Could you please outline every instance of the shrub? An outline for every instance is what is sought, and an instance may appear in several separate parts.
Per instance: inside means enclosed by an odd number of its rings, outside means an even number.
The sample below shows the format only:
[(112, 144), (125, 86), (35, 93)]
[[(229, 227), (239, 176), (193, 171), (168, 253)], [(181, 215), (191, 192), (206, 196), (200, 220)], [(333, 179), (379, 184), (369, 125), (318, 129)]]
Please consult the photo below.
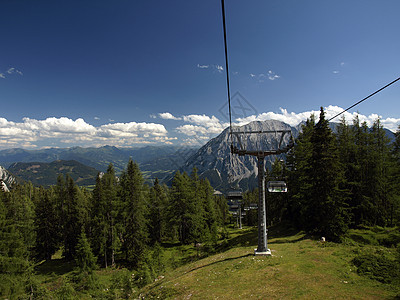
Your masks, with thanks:
[(367, 254), (361, 254), (355, 257), (352, 262), (357, 268), (357, 273), (360, 275), (366, 276), (372, 279), (379, 281), (383, 283), (390, 283), (397, 278), (400, 274), (399, 265), (398, 261), (394, 260), (383, 253), (371, 253)]

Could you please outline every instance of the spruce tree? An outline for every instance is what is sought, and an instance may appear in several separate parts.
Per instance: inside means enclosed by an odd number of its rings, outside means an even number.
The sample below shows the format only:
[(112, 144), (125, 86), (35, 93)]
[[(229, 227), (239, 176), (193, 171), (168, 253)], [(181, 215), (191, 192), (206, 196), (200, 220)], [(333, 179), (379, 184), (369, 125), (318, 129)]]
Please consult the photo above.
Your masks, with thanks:
[(26, 277), (30, 266), (28, 249), (23, 236), (19, 230), (18, 225), (13, 218), (11, 218), (6, 204), (9, 202), (10, 193), (6, 193), (0, 190), (0, 295), (6, 298), (16, 299), (25, 297)]
[(149, 218), (149, 229), (151, 241), (152, 244), (161, 243), (163, 238), (166, 236), (167, 228), (167, 217), (168, 195), (166, 187), (160, 184), (157, 177), (154, 182), (154, 186), (150, 189), (150, 204), (149, 211), (150, 209)]
[(113, 165), (111, 163), (106, 172), (101, 178), (99, 173), (96, 179), (96, 185), (93, 191), (91, 213), (91, 241), (94, 254), (99, 257), (100, 263), (106, 267), (110, 264), (115, 265), (115, 254), (118, 242), (116, 231), (116, 219), (118, 211), (117, 182)]
[(96, 264), (96, 259), (92, 252), (90, 245), (86, 236), (85, 232), (82, 229), (82, 231), (78, 239), (78, 240), (75, 251), (76, 252), (75, 256), (75, 260), (80, 273), (81, 272), (82, 273), (92, 274), (94, 269), (97, 267)]
[(337, 145), (339, 158), (338, 163), (340, 163), (340, 168), (342, 169), (343, 175), (339, 181), (339, 188), (343, 191), (342, 195), (346, 203), (347, 203), (350, 220), (350, 225), (354, 225), (356, 222), (357, 214), (356, 210), (357, 202), (355, 195), (360, 189), (359, 166), (357, 160), (357, 155), (355, 137), (350, 126), (346, 124), (344, 116), (337, 128)]
[(369, 186), (374, 188), (373, 196), (375, 208), (375, 214), (374, 218), (377, 225), (386, 226), (390, 224), (390, 209), (393, 198), (393, 184), (391, 180), (391, 175), (394, 170), (391, 158), (391, 146), (390, 141), (383, 128), (379, 119), (377, 119), (374, 123), (371, 130), (372, 142), (372, 151), (373, 155), (372, 157), (374, 164), (372, 171), (374, 179)]
[(312, 150), (313, 146), (311, 140), (313, 134), (315, 129), (315, 116), (311, 115), (302, 126), (302, 130), (300, 133), (295, 146), (288, 154), (287, 159), (288, 165), (290, 165), (290, 169), (288, 174), (289, 212), (289, 219), (296, 225), (301, 228), (305, 228), (308, 224), (309, 212), (308, 214), (309, 205), (308, 201), (312, 195), (313, 184), (310, 177), (312, 170), (311, 162), (312, 158)]
[(58, 221), (56, 209), (56, 204), (54, 198), (51, 194), (52, 190), (50, 189), (46, 191), (42, 186), (37, 192), (37, 203), (35, 211), (35, 221), (36, 241), (35, 252), (38, 259), (50, 260), (52, 255), (57, 251), (60, 245), (60, 238), (61, 234), (60, 229), (57, 225)]
[[(393, 167), (390, 180), (393, 183), (392, 188), (395, 192), (393, 194), (392, 202), (389, 209), (390, 222), (389, 223), (391, 227), (396, 224), (400, 224), (400, 193), (397, 191), (400, 191), (400, 125), (395, 134), (395, 139), (393, 143), (392, 154)], [(399, 260), (400, 262), (400, 255)]]
[(323, 109), (321, 107), (320, 119), (318, 123), (314, 125), (313, 118), (309, 119), (303, 127), (303, 131), (300, 135), (296, 146), (288, 162), (292, 164), (292, 170), (290, 173), (290, 187), (292, 198), (290, 205), (293, 218), (301, 228), (303, 228), (312, 233), (322, 235), (332, 240), (339, 240), (341, 235), (345, 234), (349, 223), (347, 207), (344, 191), (340, 189), (339, 183), (343, 181), (343, 170), (340, 166), (335, 138), (325, 117)]
[(76, 247), (81, 230), (85, 228), (87, 224), (88, 220), (88, 206), (87, 200), (81, 190), (75, 184), (72, 178), (67, 174), (66, 179), (65, 199), (63, 204), (64, 210), (64, 218), (65, 220), (63, 228), (63, 234), (64, 250), (63, 254), (66, 259), (72, 259), (75, 257)]
[(321, 107), (320, 117), (319, 121), (316, 125), (311, 140), (312, 146), (310, 179), (312, 186), (308, 208), (310, 218), (308, 226), (308, 230), (324, 235), (333, 240), (338, 240), (348, 230), (348, 215), (343, 193), (339, 189), (339, 184), (342, 179), (342, 171), (338, 162), (338, 154), (334, 136), (325, 117), (324, 109)]
[(144, 181), (138, 165), (130, 159), (126, 168), (121, 177), (121, 194), (123, 213), (123, 229), (124, 227), (122, 249), (125, 255), (126, 260), (132, 267), (136, 268), (144, 261), (147, 248), (148, 238), (148, 227), (146, 218), (147, 214), (146, 198), (143, 185)]

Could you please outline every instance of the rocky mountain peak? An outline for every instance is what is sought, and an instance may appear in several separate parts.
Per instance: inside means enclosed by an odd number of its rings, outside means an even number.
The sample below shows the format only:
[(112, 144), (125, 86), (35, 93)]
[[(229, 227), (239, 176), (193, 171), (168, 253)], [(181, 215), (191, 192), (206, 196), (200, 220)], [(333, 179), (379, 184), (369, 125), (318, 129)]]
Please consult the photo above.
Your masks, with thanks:
[(10, 187), (16, 182), (16, 180), (4, 167), (0, 166), (0, 188), (4, 191), (8, 192)]
[[(257, 164), (257, 158), (250, 156), (238, 156), (230, 152), (231, 139), (229, 127), (218, 136), (212, 139), (205, 145), (198, 150), (193, 156), (189, 158), (180, 170), (190, 173), (195, 166), (200, 176), (208, 178), (214, 188), (223, 190), (232, 185), (239, 185), (245, 189), (253, 187), (257, 184), (256, 177), (258, 173)], [(298, 136), (298, 130), (283, 122), (274, 120), (269, 120), (265, 121), (255, 121), (242, 126), (237, 126), (233, 128), (233, 145), (240, 148), (240, 143), (247, 150), (262, 150), (264, 151), (278, 149), (281, 135), (278, 131), (283, 130), (291, 130), (293, 136)], [(291, 136), (287, 134), (283, 137), (282, 146), (287, 145)], [(266, 158), (266, 165), (268, 166), (275, 160), (276, 156), (270, 156)], [(242, 134), (238, 132), (248, 132), (251, 131), (255, 132), (266, 131), (271, 131), (276, 133), (267, 133)]]

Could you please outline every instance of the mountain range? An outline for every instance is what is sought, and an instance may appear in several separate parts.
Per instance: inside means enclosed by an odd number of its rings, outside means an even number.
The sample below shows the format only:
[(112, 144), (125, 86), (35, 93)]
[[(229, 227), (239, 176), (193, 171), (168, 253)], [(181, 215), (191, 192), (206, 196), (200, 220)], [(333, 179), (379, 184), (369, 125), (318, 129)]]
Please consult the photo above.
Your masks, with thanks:
[(36, 162), (21, 162), (13, 163), (8, 169), (9, 172), (15, 176), (24, 180), (32, 182), (32, 184), (39, 186), (39, 185), (47, 187), (51, 185), (55, 185), (59, 174), (70, 175), (76, 184), (83, 186), (93, 185), (95, 184), (97, 175), (99, 171), (74, 160), (65, 161), (63, 160), (57, 160), (50, 163)]
[[(182, 146), (147, 146), (140, 148), (119, 148), (111, 146), (107, 146), (96, 148), (87, 148), (77, 147), (60, 149), (56, 148), (37, 150), (9, 149), (0, 151), (0, 165), (7, 167), (12, 174), (39, 185), (46, 185), (53, 184), (50, 178), (56, 179), (58, 173), (69, 173), (74, 174), (73, 178), (79, 185), (86, 185), (94, 183), (93, 179), (99, 171), (105, 172), (109, 164), (113, 164), (118, 175), (125, 167), (130, 158), (137, 162), (146, 179), (149, 183), (156, 177), (167, 184), (171, 184), (175, 171), (191, 173), (194, 167), (198, 169), (199, 177), (208, 179), (214, 188), (224, 192), (233, 187), (239, 187), (244, 190), (251, 189), (257, 186), (257, 158), (253, 156), (245, 156), (231, 155), (230, 150), (231, 141), (229, 127), (219, 135), (211, 140), (199, 149)], [(277, 133), (274, 134), (248, 134), (240, 136), (242, 145), (248, 150), (266, 150), (277, 149), (281, 136)], [(270, 120), (266, 121), (257, 121), (232, 129), (236, 131), (250, 131), (254, 132), (267, 131), (277, 132), (281, 130), (290, 130), (293, 136), (297, 137), (301, 129), (302, 123), (294, 127), (280, 121)], [(277, 157), (268, 155), (265, 160), (267, 169)], [(288, 143), (290, 136), (285, 134), (282, 141), (283, 146)], [(386, 130), (387, 136), (393, 140), (394, 136), (393, 132)], [(331, 128), (335, 131), (337, 124), (331, 122)], [(234, 136), (234, 143), (238, 146), (238, 140)], [(285, 157), (281, 154), (280, 159)]]
[(111, 146), (105, 146), (97, 148), (84, 148), (80, 147), (64, 148), (53, 148), (37, 150), (27, 150), (18, 148), (2, 150), (0, 152), (0, 165), (6, 168), (17, 162), (22, 162), (49, 163), (62, 160), (67, 161), (73, 160), (93, 168), (100, 171), (105, 172), (109, 164), (113, 164), (117, 174), (121, 172), (126, 166), (130, 158), (139, 164), (140, 168), (146, 177), (150, 179), (155, 177), (162, 178), (174, 172), (185, 162), (186, 158), (196, 152), (198, 148), (177, 146), (147, 146), (140, 148), (119, 148)]

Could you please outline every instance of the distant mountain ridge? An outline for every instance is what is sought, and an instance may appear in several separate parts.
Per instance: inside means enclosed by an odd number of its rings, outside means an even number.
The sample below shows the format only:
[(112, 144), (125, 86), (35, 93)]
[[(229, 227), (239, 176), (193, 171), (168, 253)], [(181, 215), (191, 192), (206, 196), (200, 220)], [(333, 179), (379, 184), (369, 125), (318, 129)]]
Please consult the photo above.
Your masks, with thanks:
[[(184, 163), (186, 158), (197, 151), (197, 148), (177, 146), (147, 146), (140, 148), (119, 148), (112, 146), (105, 146), (97, 148), (84, 148), (80, 147), (64, 148), (53, 148), (37, 150), (26, 150), (18, 148), (12, 149), (0, 150), (0, 164), (7, 168), (17, 162), (31, 162), (50, 163), (57, 160), (74, 160), (103, 172), (107, 170), (108, 165), (112, 163), (117, 173), (121, 172), (126, 166), (130, 158), (137, 162), (147, 178), (153, 178), (155, 177), (162, 178), (172, 173)], [(182, 149), (185, 149), (185, 156), (182, 156)]]
[(59, 174), (70, 175), (77, 185), (83, 186), (94, 185), (99, 171), (74, 160), (65, 161), (63, 160), (58, 160), (50, 163), (36, 162), (18, 162), (11, 165), (8, 170), (16, 176), (37, 186), (46, 186), (55, 185)]

